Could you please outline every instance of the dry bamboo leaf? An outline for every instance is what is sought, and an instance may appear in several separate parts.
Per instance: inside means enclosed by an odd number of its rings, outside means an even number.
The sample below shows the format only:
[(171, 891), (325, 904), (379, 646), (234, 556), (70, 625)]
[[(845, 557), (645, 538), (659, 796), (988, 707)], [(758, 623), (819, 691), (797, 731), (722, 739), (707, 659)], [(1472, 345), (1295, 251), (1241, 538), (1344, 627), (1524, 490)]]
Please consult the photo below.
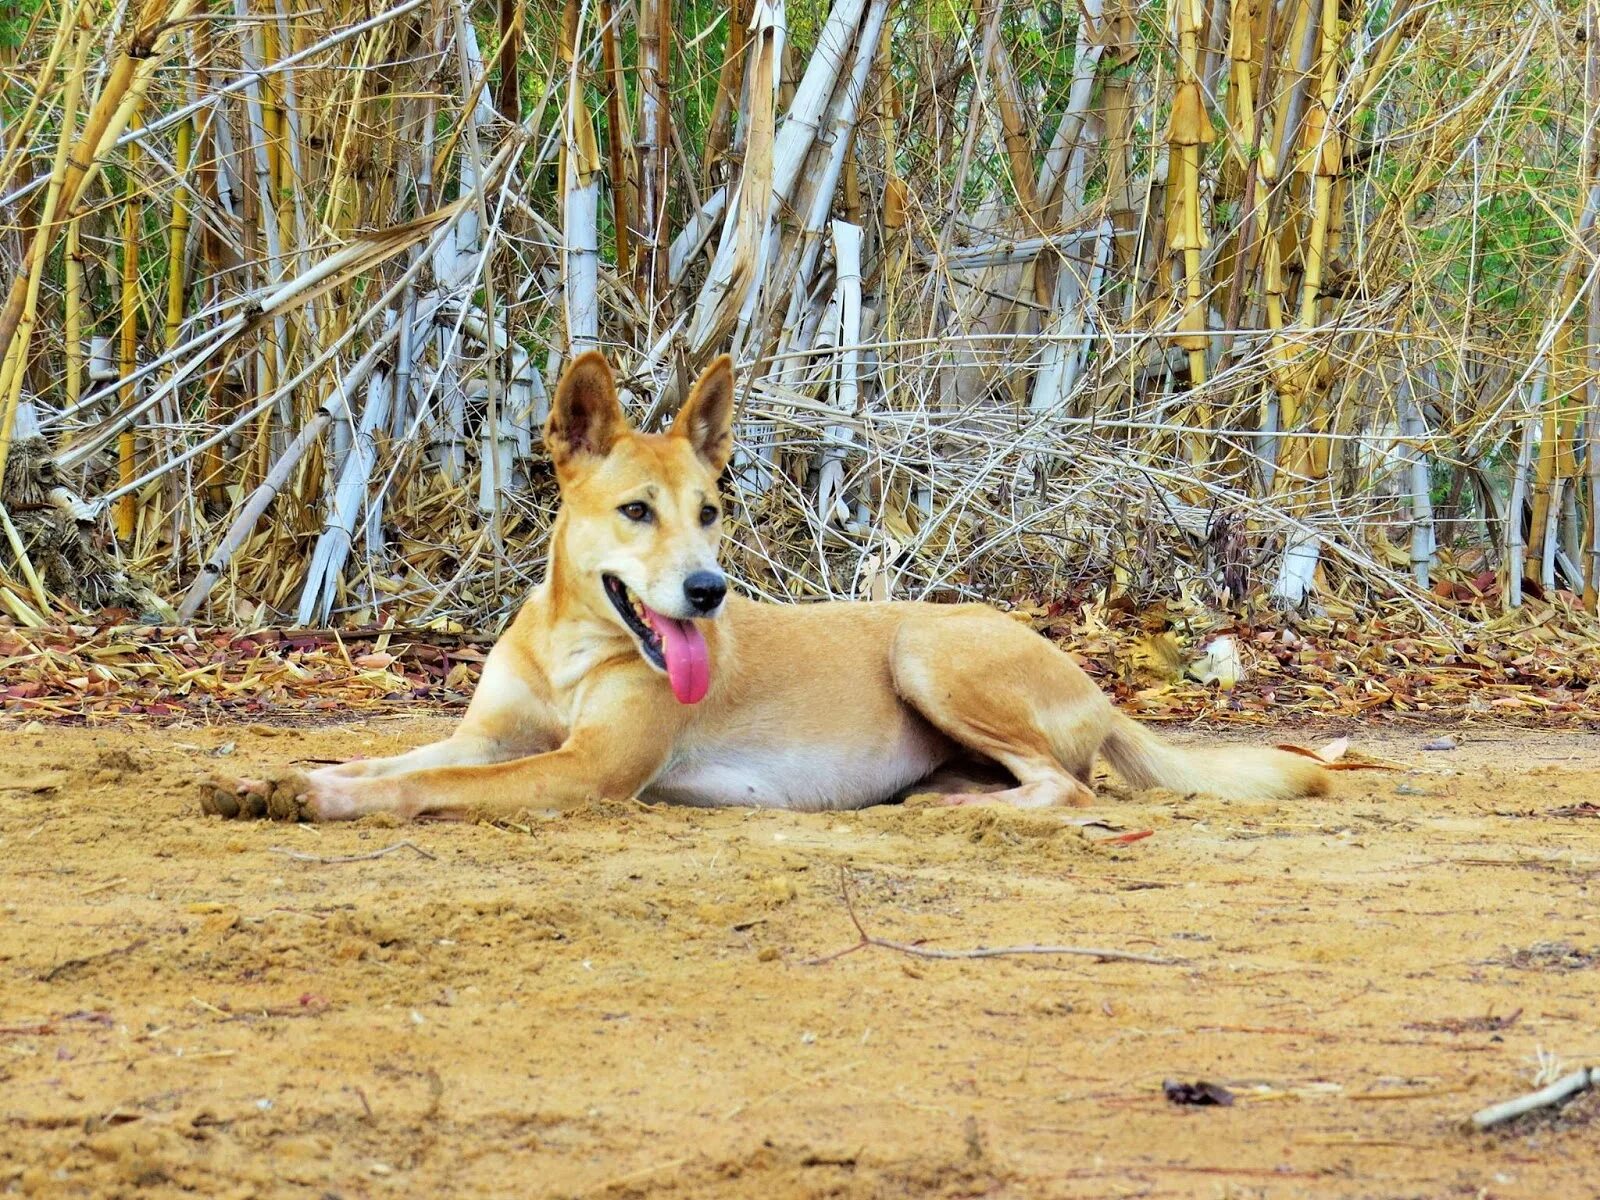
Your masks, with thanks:
[(905, 210), (908, 193), (908, 184), (897, 175), (890, 173), (885, 180), (883, 220), (885, 228), (898, 229), (905, 225)]
[(1180, 146), (1194, 145), (1211, 142), (1216, 137), (1205, 110), (1201, 89), (1197, 80), (1179, 84), (1174, 100), (1166, 137), (1169, 143)]

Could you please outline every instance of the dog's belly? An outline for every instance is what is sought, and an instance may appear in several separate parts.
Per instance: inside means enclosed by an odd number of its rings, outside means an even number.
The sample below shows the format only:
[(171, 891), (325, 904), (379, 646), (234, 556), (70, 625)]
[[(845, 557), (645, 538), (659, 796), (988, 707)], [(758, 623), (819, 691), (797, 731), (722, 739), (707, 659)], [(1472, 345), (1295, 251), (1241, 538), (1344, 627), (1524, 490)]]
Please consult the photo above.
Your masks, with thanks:
[(787, 743), (772, 739), (722, 743), (695, 748), (673, 763), (646, 789), (641, 798), (649, 802), (715, 807), (736, 806), (815, 811), (855, 809), (883, 802), (922, 778), (949, 759), (953, 748), (947, 740), (922, 721), (908, 720), (882, 738), (865, 738), (858, 732), (850, 740)]

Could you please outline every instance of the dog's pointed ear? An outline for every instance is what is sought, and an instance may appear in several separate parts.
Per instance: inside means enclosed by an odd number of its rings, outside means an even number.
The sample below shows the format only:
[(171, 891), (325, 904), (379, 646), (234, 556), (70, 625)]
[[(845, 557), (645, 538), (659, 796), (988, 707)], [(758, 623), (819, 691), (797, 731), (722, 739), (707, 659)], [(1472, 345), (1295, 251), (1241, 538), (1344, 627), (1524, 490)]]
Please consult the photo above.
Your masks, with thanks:
[(714, 360), (701, 374), (675, 419), (671, 430), (672, 436), (687, 438), (697, 454), (715, 474), (720, 474), (731, 456), (734, 396), (732, 358), (724, 353)]
[(574, 465), (585, 457), (602, 458), (628, 429), (609, 365), (601, 351), (591, 350), (577, 357), (566, 369), (559, 380), (545, 431), (545, 444), (558, 470)]

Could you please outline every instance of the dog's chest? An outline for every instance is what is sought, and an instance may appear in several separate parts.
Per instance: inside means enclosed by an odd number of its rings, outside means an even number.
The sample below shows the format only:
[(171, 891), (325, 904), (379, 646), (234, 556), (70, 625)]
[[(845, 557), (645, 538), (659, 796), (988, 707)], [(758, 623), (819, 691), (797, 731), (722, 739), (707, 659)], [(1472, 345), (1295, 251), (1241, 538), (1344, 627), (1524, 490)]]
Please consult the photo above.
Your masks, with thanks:
[(646, 801), (717, 807), (748, 806), (810, 811), (852, 809), (882, 802), (935, 769), (947, 758), (948, 744), (925, 723), (907, 720), (877, 736), (858, 736), (847, 739), (788, 741), (780, 737), (751, 737), (690, 747), (673, 760), (642, 795)]

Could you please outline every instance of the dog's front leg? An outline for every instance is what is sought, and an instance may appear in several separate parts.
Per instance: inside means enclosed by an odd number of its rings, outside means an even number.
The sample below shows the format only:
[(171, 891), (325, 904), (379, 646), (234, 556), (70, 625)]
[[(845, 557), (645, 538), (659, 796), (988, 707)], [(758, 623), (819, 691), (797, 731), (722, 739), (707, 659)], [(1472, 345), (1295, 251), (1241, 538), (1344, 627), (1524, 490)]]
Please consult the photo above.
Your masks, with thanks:
[(648, 738), (611, 731), (578, 730), (558, 750), (500, 763), (436, 767), (385, 777), (363, 778), (308, 776), (300, 807), (307, 818), (324, 821), (345, 820), (379, 812), (392, 812), (405, 818), (433, 817), (508, 816), (522, 809), (565, 808), (592, 798), (628, 798), (639, 794), (667, 761), (667, 746)]

